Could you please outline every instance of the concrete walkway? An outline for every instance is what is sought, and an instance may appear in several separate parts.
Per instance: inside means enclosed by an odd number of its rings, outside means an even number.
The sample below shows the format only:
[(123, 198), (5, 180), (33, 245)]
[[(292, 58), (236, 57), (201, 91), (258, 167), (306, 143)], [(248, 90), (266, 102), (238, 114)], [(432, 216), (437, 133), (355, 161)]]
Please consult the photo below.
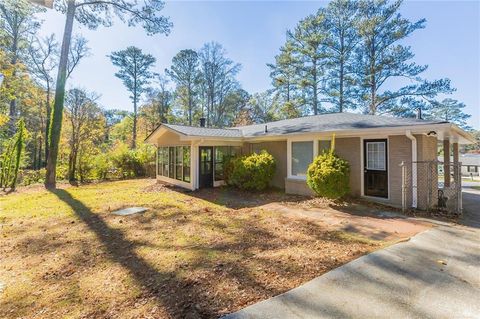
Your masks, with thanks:
[(407, 242), (401, 243), (362, 257), (281, 295), (253, 305), (225, 317), (229, 319), (244, 318), (480, 318), (480, 229), (477, 225), (480, 220), (480, 192), (467, 193), (464, 208), (466, 212), (465, 226), (439, 223), (437, 227), (419, 234)]

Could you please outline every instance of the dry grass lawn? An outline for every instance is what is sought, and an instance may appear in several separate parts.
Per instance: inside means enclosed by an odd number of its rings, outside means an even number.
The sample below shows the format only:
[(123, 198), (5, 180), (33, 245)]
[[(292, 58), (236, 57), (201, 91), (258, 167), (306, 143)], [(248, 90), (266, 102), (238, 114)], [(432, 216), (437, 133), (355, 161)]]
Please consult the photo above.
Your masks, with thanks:
[[(294, 202), (303, 200), (278, 193), (256, 194), (243, 194), (225, 190), (188, 193), (158, 185), (152, 180), (130, 180), (75, 187), (66, 187), (50, 192), (38, 187), (22, 189), (16, 193), (0, 196), (0, 291), (0, 318), (214, 318), (291, 289), (311, 279), (362, 255), (383, 246), (386, 242), (369, 240), (351, 233), (331, 229), (305, 219), (290, 217), (257, 207), (267, 202), (289, 200)], [(150, 208), (145, 214), (123, 217), (112, 215), (110, 211), (129, 206), (144, 206)]]

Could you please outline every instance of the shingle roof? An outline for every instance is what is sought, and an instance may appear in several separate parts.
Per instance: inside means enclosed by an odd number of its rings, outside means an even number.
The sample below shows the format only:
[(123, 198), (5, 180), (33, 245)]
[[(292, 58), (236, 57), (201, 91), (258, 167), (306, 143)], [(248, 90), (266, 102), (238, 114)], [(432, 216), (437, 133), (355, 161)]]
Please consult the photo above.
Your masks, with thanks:
[[(283, 135), (288, 134), (308, 133), (323, 132), (330, 132), (346, 130), (399, 127), (404, 126), (427, 125), (448, 123), (444, 121), (433, 121), (410, 118), (401, 118), (350, 113), (331, 113), (283, 120), (261, 124), (259, 124), (229, 128), (210, 128), (168, 124), (160, 125), (187, 136), (234, 138)], [(268, 129), (265, 133), (265, 125)]]
[(235, 128), (215, 128), (197, 127), (180, 125), (170, 124), (162, 124), (162, 125), (171, 129), (179, 133), (189, 136), (198, 136), (213, 137), (238, 138), (242, 137), (242, 133), (239, 129)]
[[(268, 123), (237, 127), (236, 128), (241, 130), (244, 137), (267, 136), (288, 134), (303, 133), (322, 132), (346, 130), (364, 129), (422, 125), (447, 123), (443, 121), (430, 121), (411, 118), (400, 118), (349, 113), (331, 113), (319, 115), (302, 117), (298, 118), (278, 121)], [(267, 133), (265, 133), (265, 126), (267, 126)]]

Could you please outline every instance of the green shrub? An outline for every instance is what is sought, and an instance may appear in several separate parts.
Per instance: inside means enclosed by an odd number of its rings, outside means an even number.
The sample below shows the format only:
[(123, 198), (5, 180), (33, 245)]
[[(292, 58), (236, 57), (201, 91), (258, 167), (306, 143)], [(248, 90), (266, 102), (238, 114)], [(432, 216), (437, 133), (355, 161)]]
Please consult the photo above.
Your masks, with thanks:
[(307, 172), (307, 184), (316, 194), (320, 196), (334, 199), (342, 197), (349, 192), (349, 176), (350, 168), (348, 162), (334, 154), (333, 149), (332, 151), (324, 153), (315, 158), (313, 162), (310, 165)]
[(146, 165), (155, 165), (155, 148), (145, 144), (141, 145), (134, 150), (132, 150), (125, 144), (120, 144), (115, 147), (113, 151), (109, 153), (112, 166), (108, 165), (106, 167), (113, 167), (110, 171), (114, 176), (122, 178), (142, 177), (146, 176)]
[(276, 163), (272, 155), (263, 150), (260, 154), (254, 153), (250, 155), (232, 159), (231, 162), (231, 171), (227, 178), (228, 184), (245, 190), (262, 190), (268, 187), (269, 183), (274, 176)]
[(130, 150), (126, 145), (117, 149), (110, 155), (112, 155), (111, 159), (114, 167), (118, 169), (119, 173), (122, 178), (128, 178), (140, 176), (144, 176), (144, 169), (143, 165), (134, 150)]
[(108, 177), (109, 173), (111, 173), (114, 171), (113, 164), (111, 160), (110, 155), (109, 153), (101, 153), (97, 155), (96, 155), (93, 160), (93, 166), (94, 168), (92, 174), (94, 179), (97, 180), (106, 180)]
[(45, 168), (43, 168), (39, 170), (24, 170), (20, 172), (20, 184), (24, 186), (32, 185), (33, 184), (44, 183), (46, 174), (46, 172)]

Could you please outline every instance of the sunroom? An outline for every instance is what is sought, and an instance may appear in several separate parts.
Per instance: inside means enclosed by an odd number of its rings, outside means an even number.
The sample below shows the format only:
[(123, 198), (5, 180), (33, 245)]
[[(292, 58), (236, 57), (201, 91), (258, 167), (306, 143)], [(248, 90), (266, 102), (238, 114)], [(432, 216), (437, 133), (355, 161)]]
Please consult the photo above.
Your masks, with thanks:
[(157, 180), (192, 190), (205, 187), (212, 187), (224, 185), (224, 163), (230, 158), (242, 154), (242, 144), (241, 137), (236, 130), (222, 129), (216, 129), (200, 127), (192, 127), (177, 125), (163, 124), (148, 137), (147, 141), (157, 146), (157, 159), (156, 164)]

